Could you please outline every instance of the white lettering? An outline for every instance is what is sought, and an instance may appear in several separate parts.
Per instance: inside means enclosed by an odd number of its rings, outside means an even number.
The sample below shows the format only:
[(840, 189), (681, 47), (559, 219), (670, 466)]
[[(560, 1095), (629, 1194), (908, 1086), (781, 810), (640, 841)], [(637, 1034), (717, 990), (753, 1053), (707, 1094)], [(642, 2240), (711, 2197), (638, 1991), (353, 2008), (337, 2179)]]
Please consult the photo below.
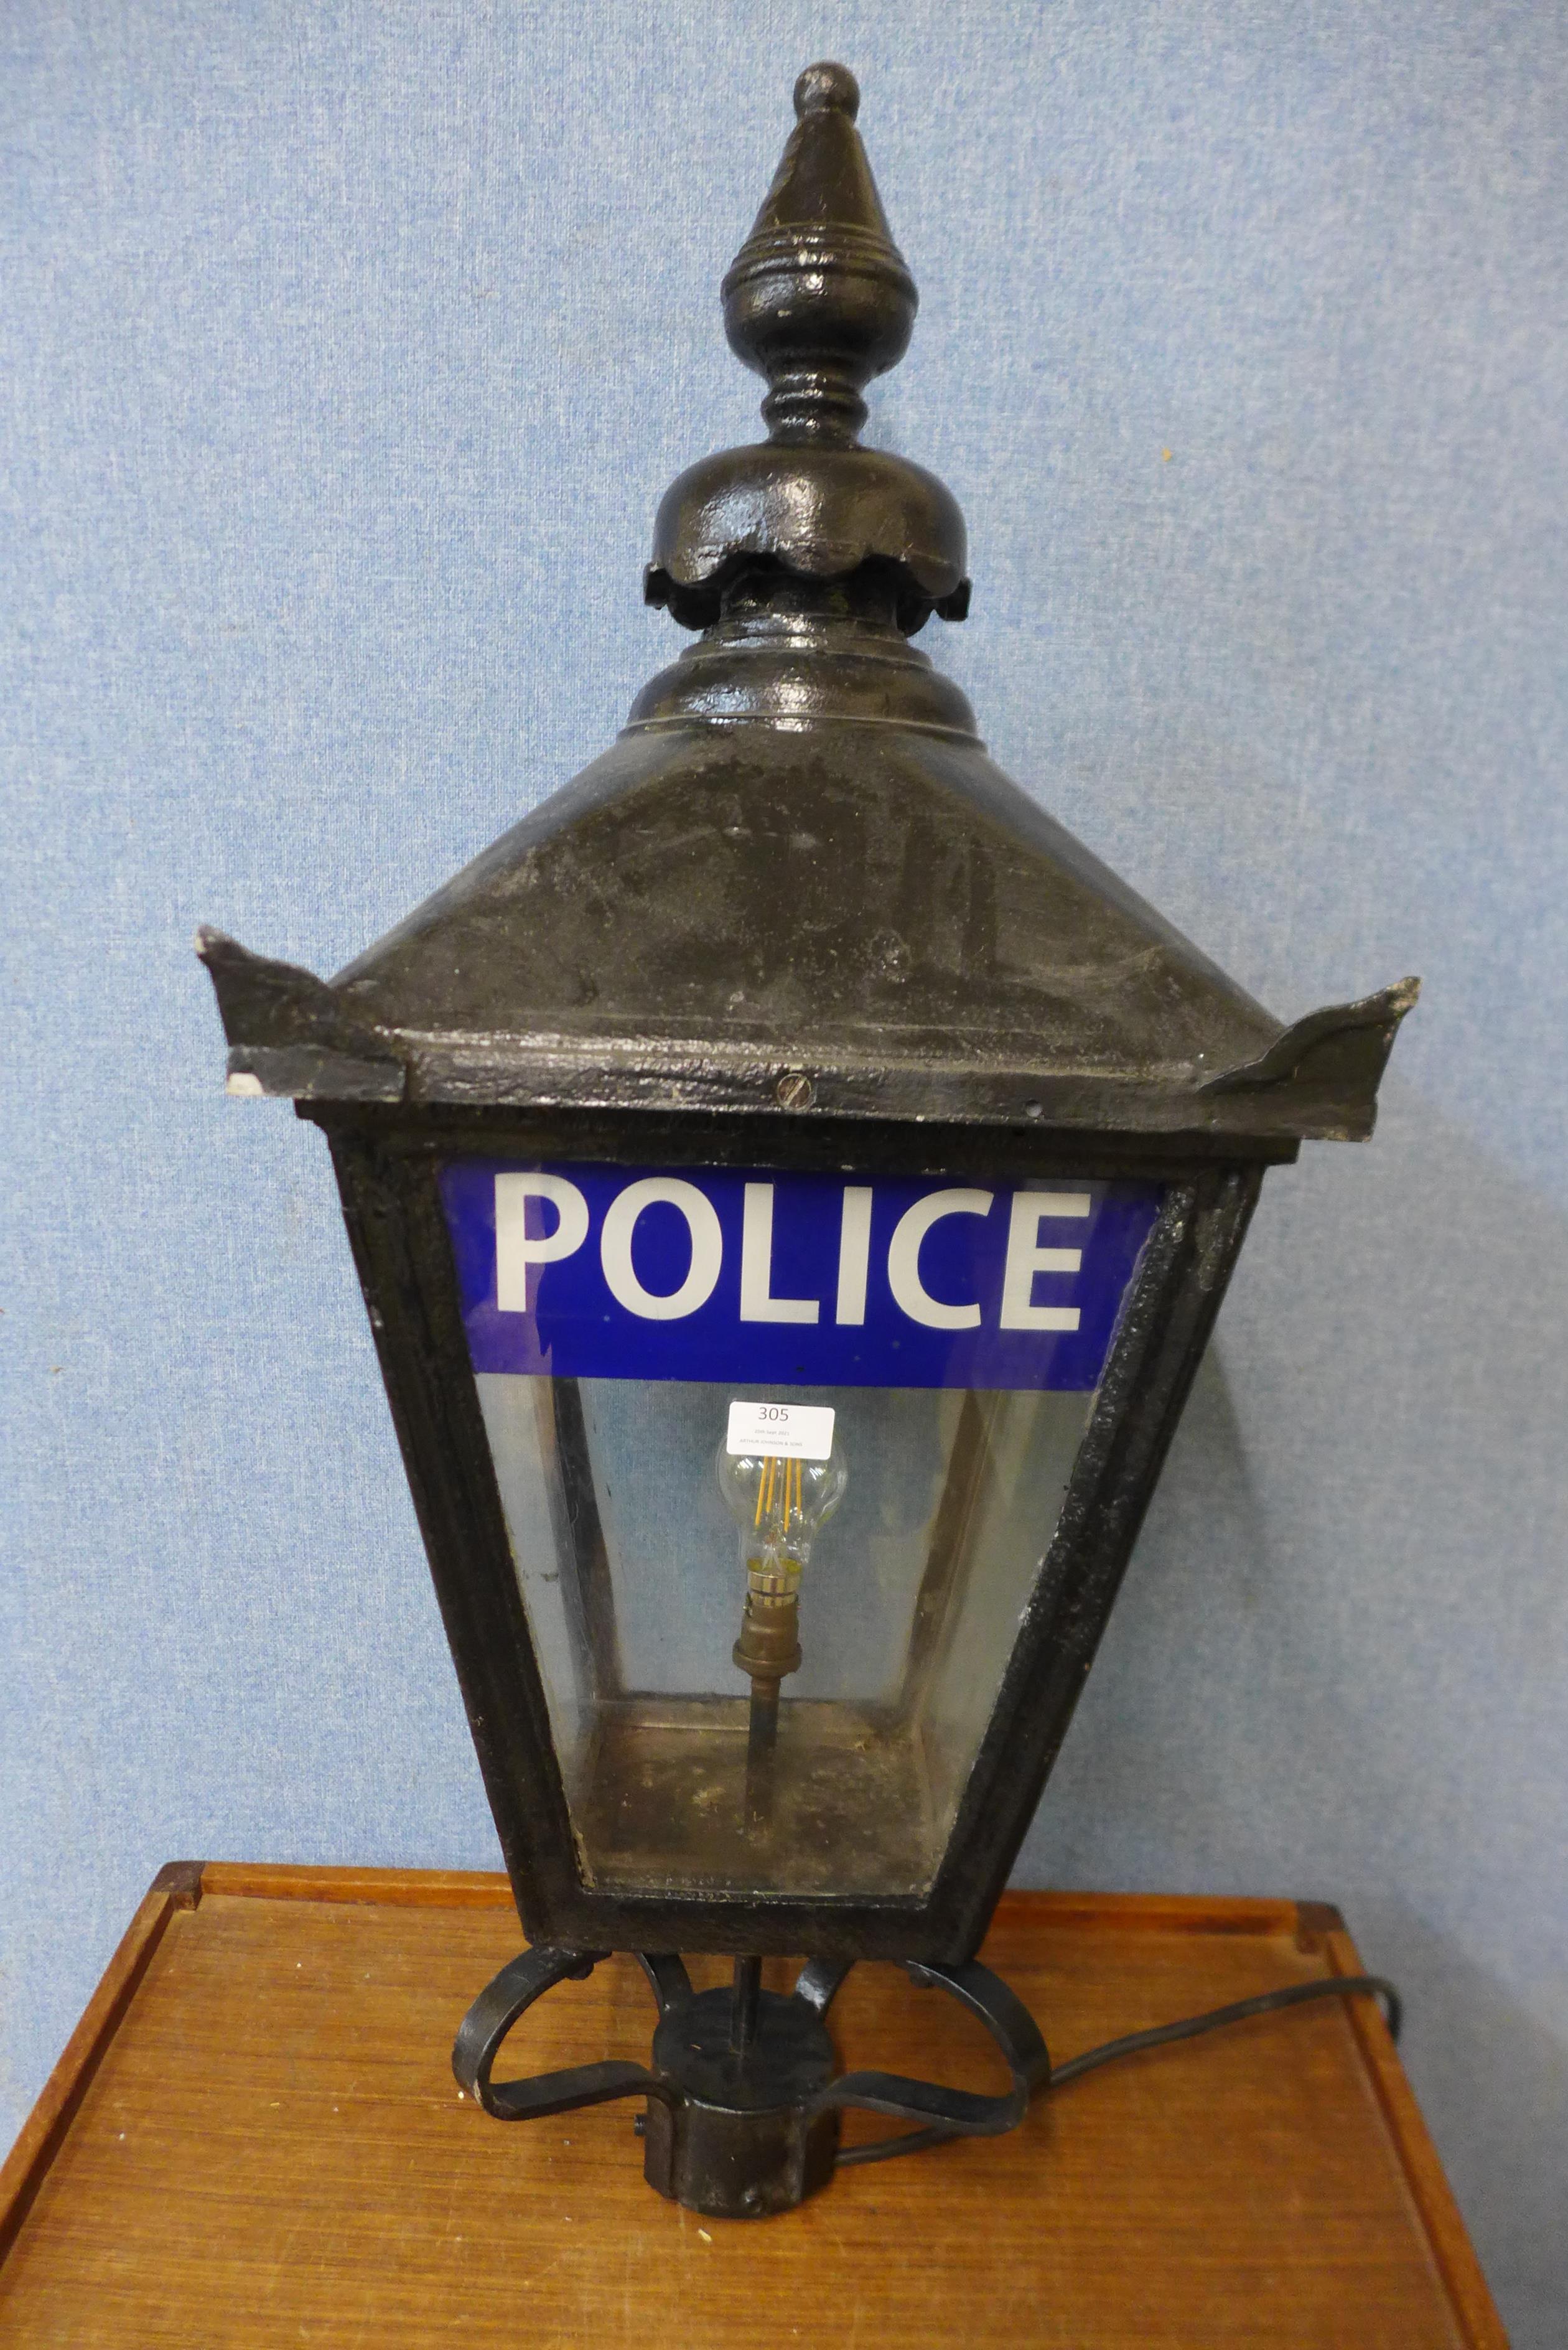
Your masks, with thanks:
[(1079, 1328), (1080, 1308), (1074, 1306), (1035, 1305), (1033, 1301), (1034, 1278), (1039, 1273), (1078, 1274), (1083, 1266), (1080, 1248), (1041, 1247), (1038, 1237), (1041, 1222), (1089, 1216), (1091, 1197), (1083, 1192), (1014, 1192), (1012, 1203), (1000, 1321), (1002, 1330), (1070, 1331)]
[(865, 1324), (870, 1245), (873, 1191), (870, 1187), (850, 1186), (844, 1190), (836, 1315), (837, 1325), (857, 1326)]
[(932, 1298), (922, 1284), (919, 1263), (920, 1246), (928, 1232), (939, 1221), (954, 1214), (987, 1215), (994, 1199), (990, 1191), (957, 1189), (929, 1194), (908, 1209), (897, 1225), (888, 1249), (888, 1281), (895, 1301), (909, 1318), (923, 1326), (943, 1330), (978, 1327), (982, 1318), (979, 1304), (951, 1305)]
[(753, 1322), (815, 1324), (821, 1308), (817, 1300), (774, 1297), (771, 1291), (774, 1186), (768, 1182), (747, 1182), (744, 1187), (740, 1294), (740, 1320)]
[[(588, 1232), (589, 1211), (584, 1196), (575, 1184), (547, 1173), (509, 1172), (495, 1176), (496, 1302), (500, 1312), (528, 1313), (528, 1269), (565, 1258), (580, 1247)], [(545, 1236), (529, 1236), (526, 1209), (533, 1199), (547, 1203), (555, 1208), (557, 1220), (554, 1230)]]
[[(705, 1304), (716, 1287), (722, 1265), (722, 1240), (719, 1217), (710, 1200), (694, 1184), (670, 1178), (649, 1177), (632, 1183), (618, 1194), (605, 1215), (599, 1251), (606, 1282), (618, 1303), (640, 1318), (658, 1321), (685, 1318)], [(673, 1293), (662, 1295), (648, 1291), (639, 1279), (632, 1263), (632, 1239), (639, 1219), (647, 1208), (659, 1202), (675, 1207), (686, 1220), (691, 1242), (691, 1261), (686, 1278)]]

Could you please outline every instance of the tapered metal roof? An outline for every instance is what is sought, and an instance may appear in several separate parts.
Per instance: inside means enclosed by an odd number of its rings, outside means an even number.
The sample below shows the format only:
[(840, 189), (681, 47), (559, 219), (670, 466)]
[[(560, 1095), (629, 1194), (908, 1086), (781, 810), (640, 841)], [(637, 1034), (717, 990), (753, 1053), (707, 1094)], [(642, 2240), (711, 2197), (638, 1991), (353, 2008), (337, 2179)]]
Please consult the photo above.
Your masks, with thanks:
[(1369, 1133), (1378, 1080), (1415, 982), (1282, 1024), (1116, 879), (988, 759), (964, 698), (908, 640), (933, 613), (961, 619), (970, 601), (962, 515), (941, 483), (904, 459), (860, 448), (864, 383), (902, 356), (915, 316), (915, 286), (888, 230), (855, 122), (858, 92), (844, 68), (815, 67), (796, 86), (797, 125), (761, 215), (723, 285), (730, 342), (767, 380), (768, 442), (701, 462), (677, 481), (660, 508), (645, 593), (701, 638), (639, 696), (618, 742), (330, 983), (202, 932), (230, 1044), (230, 1088), (319, 1100), (670, 1109), (995, 1123), (1283, 1143)]

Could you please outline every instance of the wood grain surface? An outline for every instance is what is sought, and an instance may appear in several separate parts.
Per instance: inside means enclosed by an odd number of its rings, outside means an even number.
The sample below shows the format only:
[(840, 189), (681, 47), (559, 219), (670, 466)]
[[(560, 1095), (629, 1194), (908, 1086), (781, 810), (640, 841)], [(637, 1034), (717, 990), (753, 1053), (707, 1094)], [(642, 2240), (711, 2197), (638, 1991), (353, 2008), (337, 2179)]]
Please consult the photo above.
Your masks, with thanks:
[[(1025, 2343), (1068, 2350), (1439, 2350), (1507, 2344), (1375, 2003), (1312, 2005), (1111, 2067), (1038, 2103), (1020, 2132), (845, 2173), (802, 2210), (768, 2222), (702, 2222), (645, 2187), (630, 2104), (506, 2127), (460, 2098), (448, 2066), (452, 2035), (471, 1998), (521, 1943), (504, 1879), (466, 1875), (209, 1866), (149, 1898), (0, 2182), (15, 2236), (0, 2265), (0, 2344), (78, 2350), (437, 2345), (701, 2350), (763, 2341), (810, 2350)], [(1283, 1983), (1358, 1966), (1336, 1918), (1293, 1904), (1020, 1895), (1003, 1900), (984, 1954), (1033, 2007), (1055, 2055)], [(1002, 2069), (974, 2022), (886, 1966), (856, 1971), (833, 2011), (843, 2059), (999, 2089)], [(534, 2009), (511, 2051), (516, 2071), (648, 2053), (653, 2007), (635, 1963), (619, 1958)], [(851, 2116), (850, 2137), (887, 2126)]]

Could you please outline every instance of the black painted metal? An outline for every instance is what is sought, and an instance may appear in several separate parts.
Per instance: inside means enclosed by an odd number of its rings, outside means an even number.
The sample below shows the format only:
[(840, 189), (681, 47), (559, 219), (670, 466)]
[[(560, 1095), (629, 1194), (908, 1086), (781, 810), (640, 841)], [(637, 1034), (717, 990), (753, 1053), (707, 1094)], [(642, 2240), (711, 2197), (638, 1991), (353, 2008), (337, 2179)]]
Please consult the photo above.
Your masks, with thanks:
[[(1259, 1142), (1365, 1137), (1393, 1035), (1415, 993), (1408, 983), (1283, 1028), (1134, 899), (992, 764), (979, 743), (926, 730), (901, 666), (918, 656), (826, 641), (834, 622), (698, 647), (678, 685), (700, 705), (678, 724), (634, 728), (572, 789), (555, 797), (331, 985), (202, 933), (231, 1045), (230, 1077), (247, 1089), (314, 1100), (763, 1114), (790, 1150), (794, 1125), (818, 1118), (970, 1122)], [(761, 702), (756, 723), (710, 718), (700, 699), (737, 702), (742, 686)], [(794, 699), (813, 726), (805, 742), (767, 715)], [(885, 713), (857, 723), (846, 702), (876, 694)]]
[[(524, 2121), (640, 2093), (650, 2100), (643, 2124), (646, 2176), (663, 2194), (709, 2216), (753, 2219), (792, 2208), (825, 2183), (837, 2163), (871, 2161), (946, 2137), (1002, 2134), (1021, 2123), (1032, 2095), (1051, 2082), (1050, 2056), (1032, 2016), (1003, 1981), (975, 1961), (954, 1968), (906, 1964), (916, 1983), (946, 1991), (984, 2024), (1008, 2064), (1012, 2085), (1004, 2095), (985, 2095), (871, 2070), (839, 2074), (824, 2017), (849, 1966), (812, 1961), (787, 1997), (762, 1991), (756, 1958), (737, 1959), (733, 1991), (692, 1991), (679, 1959), (642, 1957), (659, 2005), (651, 2070), (625, 2061), (601, 2063), (495, 2085), (492, 2067), (509, 2032), (539, 1996), (562, 1980), (586, 1978), (604, 1955), (539, 1946), (512, 1960), (476, 2000), (459, 2030), (452, 2059), (458, 2084), (494, 2119)], [(913, 2132), (837, 2154), (838, 2115), (852, 2107), (918, 2124)]]
[(822, 2101), (842, 2108), (851, 2106), (941, 2128), (945, 2134), (997, 2136), (1015, 2127), (1023, 2118), (1031, 2094), (1049, 2083), (1051, 2067), (1046, 2046), (1028, 2010), (1000, 1978), (975, 1960), (956, 1967), (929, 1966), (906, 1961), (906, 1970), (918, 1984), (945, 1990), (984, 2023), (1009, 2064), (1012, 2083), (1006, 2095), (984, 2095), (870, 2070), (842, 2075), (822, 2093)]
[(804, 2001), (759, 1991), (745, 2046), (735, 2048), (733, 1994), (722, 1989), (699, 1993), (662, 2017), (653, 2038), (653, 2069), (663, 2095), (649, 2102), (645, 2119), (645, 2177), (659, 2192), (710, 2217), (756, 2219), (794, 2208), (832, 2177), (838, 2140), (838, 2111), (821, 2100), (836, 2064), (833, 2044), (819, 2013)]
[(676, 1954), (639, 1952), (639, 1961), (650, 1985), (661, 2015), (670, 2008), (680, 2004), (692, 1997), (692, 1988), (683, 1960)]
[(241, 1087), (311, 1100), (572, 1107), (902, 1120), (930, 1118), (1264, 1141), (1368, 1133), (1376, 1084), (1413, 983), (1282, 1026), (1114, 877), (985, 757), (965, 696), (906, 640), (933, 609), (957, 619), (969, 603), (963, 517), (944, 485), (903, 458), (859, 447), (863, 383), (901, 356), (915, 316), (915, 287), (888, 230), (855, 123), (859, 93), (844, 68), (824, 65), (801, 77), (797, 126), (761, 213), (724, 284), (725, 325), (737, 353), (769, 378), (767, 442), (701, 461), (674, 484), (660, 508), (647, 592), (702, 639), (641, 692), (621, 741), (329, 983), (202, 932)]
[(852, 1959), (815, 1959), (805, 1962), (794, 1987), (794, 1996), (805, 2001), (825, 2016), (855, 1962)]
[(761, 1960), (756, 1957), (741, 1956), (734, 1960), (729, 2044), (732, 2054), (743, 2059), (756, 2039), (759, 2026), (761, 1989)]
[[(944, 485), (903, 459), (859, 447), (863, 385), (901, 355), (915, 317), (915, 286), (888, 232), (855, 125), (858, 92), (842, 67), (802, 77), (794, 136), (724, 287), (726, 332), (767, 382), (768, 442), (692, 466), (660, 506), (647, 594), (702, 636), (639, 695), (619, 742), (331, 982), (202, 933), (228, 1038), (231, 1089), (288, 1096), (328, 1133), (359, 1276), (482, 1769), (524, 1923), (535, 1946), (475, 2006), (459, 2049), (486, 2110), (521, 2114), (642, 2085), (640, 2067), (603, 2067), (495, 2089), (488, 2067), (515, 2018), (586, 1950), (815, 1951), (790, 2002), (722, 1996), (731, 2063), (758, 2065), (807, 2050), (848, 1964), (869, 1956), (912, 1961), (981, 2012), (1014, 2066), (1010, 2111), (1045, 2054), (970, 1964), (1072, 1715), (1268, 1165), (1294, 1158), (1302, 1139), (1367, 1135), (1382, 1068), (1415, 983), (1282, 1024), (1107, 871), (986, 758), (964, 695), (907, 641), (932, 613), (961, 619), (969, 598), (963, 518)], [(583, 1874), (464, 1342), (435, 1174), (441, 1159), (467, 1152), (635, 1163), (816, 1168), (867, 1175), (1150, 1177), (1169, 1190), (1125, 1309), (1058, 1525), (1042, 1528), (1036, 1584), (940, 1872), (927, 1894), (897, 1899), (606, 1894)], [(710, 2029), (679, 1959), (644, 1959), (662, 2013), (648, 2125), (649, 2178), (702, 2209), (780, 2208), (827, 2175), (844, 2081), (742, 2109), (682, 2079), (676, 2020)], [(558, 1382), (550, 1406), (567, 1520), (556, 1532), (591, 1695), (618, 1688), (619, 1669), (576, 1391)], [(955, 1602), (948, 1565), (986, 1447), (977, 1402), (943, 1503), (905, 1691), (913, 1703)], [(936, 2135), (961, 2126), (927, 2084), (867, 2093)]]
[(509, 2031), (538, 1997), (565, 1979), (585, 1979), (608, 1952), (584, 1953), (542, 1946), (530, 1949), (504, 1967), (475, 2001), (460, 2027), (452, 2052), (452, 2068), (461, 2088), (493, 2118), (511, 2121), (539, 2118), (566, 2110), (641, 2094), (656, 2097), (665, 2094), (661, 2084), (645, 2067), (624, 2062), (604, 2062), (497, 2085), (491, 2080), (494, 2060)]

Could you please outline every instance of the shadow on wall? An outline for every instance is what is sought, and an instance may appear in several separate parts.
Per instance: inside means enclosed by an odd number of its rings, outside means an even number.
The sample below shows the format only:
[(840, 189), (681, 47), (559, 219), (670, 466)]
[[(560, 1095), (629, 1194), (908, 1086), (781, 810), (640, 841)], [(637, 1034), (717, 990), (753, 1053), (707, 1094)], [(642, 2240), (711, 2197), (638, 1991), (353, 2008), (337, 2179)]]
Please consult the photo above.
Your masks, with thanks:
[(1017, 1869), (1017, 1881), (1296, 1894), (1337, 1901), (1370, 1963), (1399, 1979), (1409, 1997), (1406, 2060), (1520, 2350), (1561, 2350), (1561, 2183), (1568, 2172), (1568, 1891), (1561, 1866), (1568, 1583), (1562, 1571), (1562, 1527), (1568, 1519), (1563, 1328), (1568, 1328), (1568, 1232), (1559, 1212), (1407, 1093), (1393, 1090), (1374, 1153), (1317, 1151), (1268, 1179), (1262, 1210), (1085, 1699)]

